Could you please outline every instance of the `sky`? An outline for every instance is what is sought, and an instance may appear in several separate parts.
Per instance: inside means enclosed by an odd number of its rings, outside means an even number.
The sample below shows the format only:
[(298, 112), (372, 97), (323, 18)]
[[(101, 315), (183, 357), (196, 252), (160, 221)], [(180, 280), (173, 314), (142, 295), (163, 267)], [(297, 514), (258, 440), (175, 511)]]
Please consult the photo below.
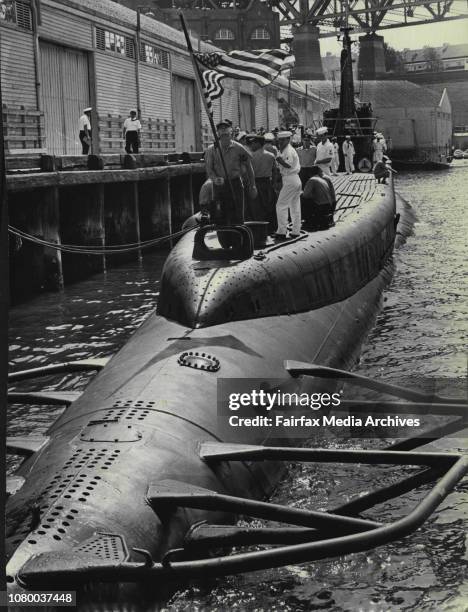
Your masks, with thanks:
[[(468, 19), (460, 19), (446, 22), (442, 21), (432, 24), (422, 25), (385, 30), (376, 33), (383, 36), (385, 41), (391, 46), (399, 50), (406, 48), (413, 49), (422, 48), (425, 46), (441, 46), (445, 43), (454, 44), (459, 44), (468, 43)], [(336, 38), (324, 38), (320, 40), (321, 54), (324, 55), (329, 51), (335, 54), (342, 49)]]

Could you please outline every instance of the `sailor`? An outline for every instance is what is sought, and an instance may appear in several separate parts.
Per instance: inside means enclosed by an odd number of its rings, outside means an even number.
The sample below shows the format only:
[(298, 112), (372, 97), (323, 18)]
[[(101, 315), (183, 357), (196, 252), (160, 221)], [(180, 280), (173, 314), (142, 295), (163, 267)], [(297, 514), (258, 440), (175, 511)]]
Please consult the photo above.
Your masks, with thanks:
[(82, 145), (82, 154), (86, 155), (88, 154), (91, 142), (91, 121), (90, 123), (92, 107), (88, 107), (83, 110), (83, 114), (79, 117), (79, 138)]
[(228, 225), (240, 224), (244, 223), (244, 193), (242, 177), (243, 165), (247, 174), (250, 186), (250, 197), (255, 198), (257, 194), (255, 184), (250, 152), (240, 144), (232, 139), (232, 127), (227, 122), (223, 121), (216, 126), (221, 149), (227, 172), (226, 176), (220, 154), (215, 148), (214, 144), (210, 145), (205, 154), (205, 159), (207, 178), (212, 179), (216, 193), (216, 197), (222, 202), (222, 210), (223, 222)]
[(278, 199), (276, 207), (278, 227), (275, 236), (278, 241), (286, 239), (287, 226), (288, 222), (288, 210), (290, 215), (292, 223), (292, 230), (289, 238), (294, 238), (300, 236), (301, 220), (300, 195), (301, 195), (301, 182), (299, 177), (300, 165), (299, 158), (295, 149), (291, 146), (290, 141), (292, 134), (290, 131), (280, 131), (278, 134), (278, 140), (280, 152), (276, 158), (282, 178), (282, 187)]
[(382, 161), (377, 161), (373, 169), (374, 175), (378, 183), (386, 184), (387, 183), (386, 179), (389, 177), (391, 172), (396, 173), (391, 166), (391, 160), (385, 155), (383, 155)]
[(275, 158), (278, 154), (278, 150), (276, 146), (275, 145), (275, 137), (273, 133), (269, 132), (268, 132), (264, 134), (264, 150), (269, 151), (275, 155)]
[(126, 118), (123, 125), (123, 137), (125, 140), (125, 150), (128, 154), (133, 153), (139, 153), (140, 140), (141, 124), (137, 116), (137, 109), (131, 109), (129, 113), (129, 117)]
[(354, 165), (354, 161), (353, 163), (355, 152), (354, 145), (351, 139), (351, 135), (346, 135), (345, 140), (342, 145), (342, 150), (344, 158), (346, 174), (351, 174), (355, 171)]
[(300, 146), (301, 145), (302, 137), (302, 126), (300, 125), (293, 130), (292, 129), (291, 145), (295, 147), (296, 148)]
[(257, 190), (257, 197), (252, 200), (251, 207), (253, 215), (253, 220), (260, 221), (268, 221), (273, 231), (274, 209), (275, 201), (276, 197), (273, 188), (272, 180), (273, 170), (276, 165), (274, 154), (264, 149), (264, 136), (252, 134), (247, 136), (247, 143), (252, 153), (252, 162), (255, 178), (255, 183)]
[(245, 146), (246, 144), (246, 138), (247, 134), (245, 131), (241, 130), (241, 132), (240, 130), (235, 138), (235, 140), (238, 142), (242, 145)]
[(322, 169), (316, 165), (311, 168), (311, 176), (307, 182), (303, 194), (303, 206), (302, 213), (305, 228), (312, 231), (326, 229), (333, 225), (333, 215), (335, 204), (335, 196), (333, 187), (329, 178), (322, 175)]
[(301, 168), (299, 176), (303, 187), (304, 187), (311, 174), (310, 170), (315, 163), (317, 149), (314, 142), (312, 140), (310, 134), (306, 132), (303, 138), (303, 145), (296, 149), (297, 155), (298, 153)]
[(377, 133), (375, 139), (373, 143), (373, 160), (374, 164), (377, 162), (382, 161), (384, 153), (386, 152), (386, 145), (382, 134)]
[(338, 172), (340, 160), (339, 162), (339, 146), (336, 137), (332, 137), (331, 142), (333, 146), (334, 152), (334, 154), (331, 163), (331, 170), (333, 175), (336, 176)]
[(320, 166), (325, 174), (330, 175), (330, 167), (334, 154), (334, 148), (332, 144), (328, 138), (328, 127), (322, 127), (316, 130), (316, 134), (320, 137), (320, 141), (317, 146), (316, 161), (316, 165)]

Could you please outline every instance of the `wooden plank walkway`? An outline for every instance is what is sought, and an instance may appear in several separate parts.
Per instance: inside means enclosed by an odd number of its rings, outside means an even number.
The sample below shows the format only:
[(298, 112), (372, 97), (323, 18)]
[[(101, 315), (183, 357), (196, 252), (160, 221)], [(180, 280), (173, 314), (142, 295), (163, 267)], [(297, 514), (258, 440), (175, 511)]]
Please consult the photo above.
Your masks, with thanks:
[(373, 174), (365, 174), (357, 173), (352, 175), (340, 174), (335, 177), (331, 177), (335, 190), (337, 198), (337, 205), (335, 213), (335, 222), (340, 221), (348, 214), (368, 200), (374, 195), (377, 183)]

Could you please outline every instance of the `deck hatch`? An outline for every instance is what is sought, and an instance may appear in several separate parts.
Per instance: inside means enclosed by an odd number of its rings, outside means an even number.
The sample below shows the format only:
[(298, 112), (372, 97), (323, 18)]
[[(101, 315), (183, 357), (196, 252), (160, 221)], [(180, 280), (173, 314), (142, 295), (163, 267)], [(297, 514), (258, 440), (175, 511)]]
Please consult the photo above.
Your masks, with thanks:
[(183, 352), (178, 359), (179, 365), (212, 372), (217, 372), (220, 368), (220, 362), (217, 358), (206, 353), (202, 353), (194, 351)]
[(142, 439), (142, 434), (132, 425), (123, 423), (118, 419), (105, 421), (90, 421), (83, 429), (80, 434), (80, 441), (87, 442), (102, 442), (123, 443), (134, 442)]

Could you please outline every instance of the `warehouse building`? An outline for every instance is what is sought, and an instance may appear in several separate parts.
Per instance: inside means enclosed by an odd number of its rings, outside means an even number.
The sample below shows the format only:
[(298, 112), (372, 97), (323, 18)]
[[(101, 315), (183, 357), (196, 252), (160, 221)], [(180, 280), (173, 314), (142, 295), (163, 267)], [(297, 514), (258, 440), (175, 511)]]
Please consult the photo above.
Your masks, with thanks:
[[(93, 146), (96, 153), (121, 152), (121, 126), (131, 107), (138, 108), (142, 121), (142, 149), (153, 152), (200, 151), (210, 140), (207, 118), (196, 90), (193, 69), (182, 32), (109, 0), (3, 0), (0, 4), (1, 54), (1, 70), (6, 147), (9, 152), (40, 150), (54, 154), (74, 155), (82, 152), (78, 137), (78, 120), (84, 107), (93, 107), (92, 126), (94, 131)], [(302, 124), (311, 125), (321, 117), (326, 102), (313, 93), (312, 89), (301, 84), (292, 84), (280, 76), (271, 86), (261, 88), (248, 81), (225, 81), (225, 95), (213, 105), (215, 118), (229, 119), (244, 129), (260, 128), (271, 129), (282, 124), (285, 117), (295, 115)], [(218, 47), (193, 39), (193, 48), (203, 51), (219, 51)]]
[[(445, 89), (442, 94), (407, 81), (386, 81), (361, 81), (356, 94), (361, 102), (371, 102), (376, 121), (376, 130), (383, 133), (391, 146), (393, 155), (407, 157), (417, 153), (431, 157), (435, 154), (448, 154), (451, 148), (452, 132), (452, 113), (449, 97)], [(316, 92), (319, 87), (324, 98), (331, 101), (332, 108), (338, 105), (338, 96), (335, 84), (330, 81), (307, 81), (307, 85)]]

